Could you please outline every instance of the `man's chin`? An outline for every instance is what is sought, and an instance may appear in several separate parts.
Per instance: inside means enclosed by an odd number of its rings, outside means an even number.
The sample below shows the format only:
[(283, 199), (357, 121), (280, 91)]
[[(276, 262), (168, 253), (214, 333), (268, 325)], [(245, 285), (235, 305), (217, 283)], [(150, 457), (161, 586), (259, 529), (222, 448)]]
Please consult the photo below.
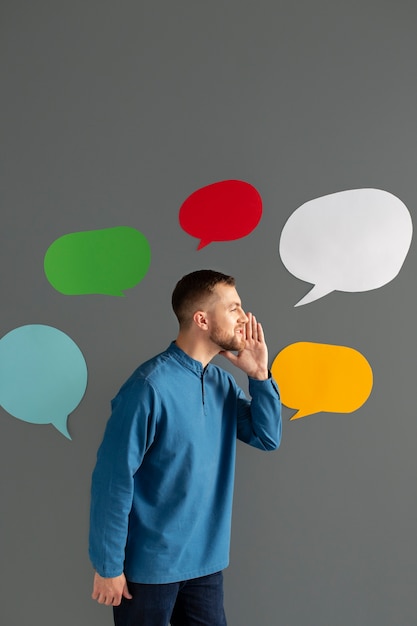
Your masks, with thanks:
[(246, 342), (245, 340), (241, 341), (235, 341), (228, 343), (218, 344), (222, 351), (240, 352), (244, 349)]
[(246, 344), (246, 340), (244, 339), (239, 339), (234, 342), (233, 343), (233, 347), (229, 347), (229, 350), (233, 351), (240, 352), (244, 350)]
[(246, 341), (247, 340), (243, 339), (240, 341), (240, 345), (238, 349), (237, 348), (238, 352), (239, 352), (243, 351), (246, 345)]

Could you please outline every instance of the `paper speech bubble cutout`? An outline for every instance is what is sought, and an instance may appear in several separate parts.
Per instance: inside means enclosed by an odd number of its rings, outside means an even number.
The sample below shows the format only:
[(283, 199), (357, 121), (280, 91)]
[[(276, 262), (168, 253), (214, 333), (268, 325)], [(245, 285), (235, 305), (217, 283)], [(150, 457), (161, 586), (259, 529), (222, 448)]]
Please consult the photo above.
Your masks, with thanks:
[(280, 256), (288, 271), (298, 278), (315, 285), (295, 306), (306, 304), (318, 299), (335, 290), (347, 292), (360, 292), (378, 288), (393, 280), (400, 270), (410, 247), (413, 229), (410, 213), (402, 201), (386, 191), (375, 189), (357, 189), (335, 193), (309, 201), (297, 209), (286, 222), (281, 234), (279, 249)]
[(144, 277), (149, 269), (151, 254), (149, 242), (142, 233), (131, 227), (118, 227), (67, 234), (55, 240), (47, 250), (44, 260), (44, 268), (47, 279), (56, 290), (66, 295), (103, 294), (117, 296), (124, 296), (123, 291), (137, 285)]
[(350, 413), (361, 407), (367, 400), (371, 392), (373, 384), (373, 376), (371, 367), (365, 357), (357, 351), (350, 347), (308, 342), (299, 342), (290, 345), (283, 349), (276, 357), (271, 368), (272, 375), (279, 385), (282, 401), (285, 406), (299, 410), (290, 418), (293, 420), (320, 412)]
[(0, 404), (8, 413), (21, 420), (32, 423), (41, 424), (51, 423), (66, 437), (71, 439), (67, 429), (67, 417), (77, 407), (84, 395), (87, 383), (87, 366), (81, 351), (70, 337), (58, 329), (44, 325), (36, 324), (23, 326), (12, 330), (0, 340)]
[(186, 199), (180, 208), (179, 215), (180, 224), (184, 231), (200, 240), (197, 251), (213, 242), (230, 241), (245, 237), (255, 229), (262, 217), (262, 199), (259, 193), (253, 186), (246, 182), (237, 180), (227, 180), (214, 183), (197, 190)]

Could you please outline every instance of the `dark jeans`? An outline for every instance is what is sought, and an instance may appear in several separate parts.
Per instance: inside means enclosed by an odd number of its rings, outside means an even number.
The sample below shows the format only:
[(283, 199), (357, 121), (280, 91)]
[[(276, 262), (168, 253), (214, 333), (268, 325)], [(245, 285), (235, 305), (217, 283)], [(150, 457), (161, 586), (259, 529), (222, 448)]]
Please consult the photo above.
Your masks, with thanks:
[(221, 571), (210, 575), (181, 582), (165, 584), (141, 584), (128, 582), (128, 588), (134, 599), (130, 600), (123, 598), (120, 606), (113, 608), (115, 626), (179, 626), (227, 626), (223, 605), (223, 576)]

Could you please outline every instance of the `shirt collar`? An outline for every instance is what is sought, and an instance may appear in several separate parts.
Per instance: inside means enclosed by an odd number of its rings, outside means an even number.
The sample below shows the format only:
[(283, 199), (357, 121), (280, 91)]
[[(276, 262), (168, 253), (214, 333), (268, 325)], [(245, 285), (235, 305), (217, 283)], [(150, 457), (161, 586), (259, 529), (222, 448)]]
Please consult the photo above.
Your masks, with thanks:
[(202, 363), (192, 358), (181, 349), (177, 345), (173, 340), (167, 350), (172, 356), (184, 366), (193, 372), (199, 375), (203, 374), (205, 369)]

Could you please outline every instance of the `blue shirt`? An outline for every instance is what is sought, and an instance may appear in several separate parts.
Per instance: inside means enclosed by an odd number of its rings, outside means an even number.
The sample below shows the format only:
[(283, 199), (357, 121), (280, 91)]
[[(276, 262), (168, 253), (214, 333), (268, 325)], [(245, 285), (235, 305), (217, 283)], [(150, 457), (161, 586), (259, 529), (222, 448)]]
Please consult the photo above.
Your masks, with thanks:
[(265, 381), (249, 379), (249, 390), (252, 400), (248, 400), (229, 373), (213, 364), (205, 366), (188, 356), (173, 342), (167, 350), (140, 366), (126, 382), (112, 402), (112, 412), (97, 457), (92, 483), (90, 542), (90, 557), (94, 567), (101, 576), (112, 577), (125, 572), (127, 579), (133, 582), (161, 584), (194, 578), (219, 571), (228, 565), (236, 443), (236, 438), (263, 450), (271, 450), (278, 447), (281, 437), (281, 407), (277, 385), (271, 377)]

